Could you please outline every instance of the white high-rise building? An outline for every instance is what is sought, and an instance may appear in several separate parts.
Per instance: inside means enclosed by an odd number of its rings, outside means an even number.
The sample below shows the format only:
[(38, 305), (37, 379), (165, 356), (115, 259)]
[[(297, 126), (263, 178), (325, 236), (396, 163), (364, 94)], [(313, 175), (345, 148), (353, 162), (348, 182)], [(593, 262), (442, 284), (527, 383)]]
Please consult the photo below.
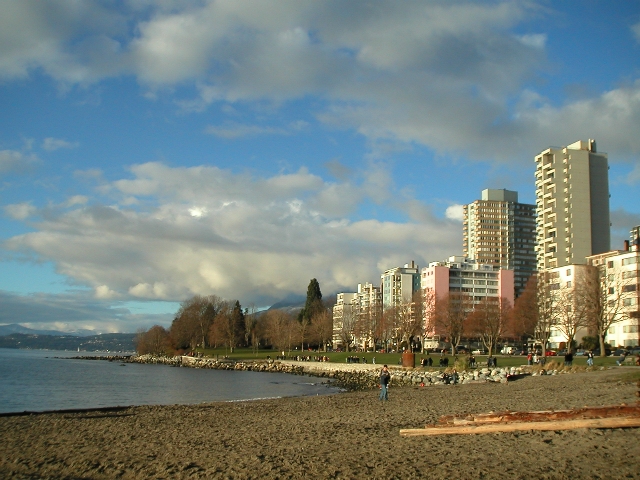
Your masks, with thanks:
[(465, 257), (474, 259), (480, 264), (496, 266), (504, 270), (514, 270), (514, 281), (515, 295), (519, 296), (523, 290), (529, 277), (536, 271), (536, 255), (535, 250), (536, 232), (535, 205), (518, 203), (518, 192), (502, 189), (484, 189), (482, 193), (482, 198), (464, 206), (463, 241), (463, 253)]
[(587, 142), (579, 141), (562, 148), (548, 148), (535, 157), (536, 167), (535, 175), (537, 220), (536, 237), (537, 268), (539, 272), (574, 264), (585, 264), (588, 256), (609, 251), (610, 247), (609, 193), (608, 180), (608, 156), (604, 153), (597, 153), (595, 141), (591, 139)]
[(381, 275), (381, 283), (383, 308), (399, 307), (413, 302), (415, 293), (419, 291), (420, 287), (420, 277), (419, 268), (412, 260), (410, 264), (405, 264), (404, 267), (398, 267), (387, 270)]

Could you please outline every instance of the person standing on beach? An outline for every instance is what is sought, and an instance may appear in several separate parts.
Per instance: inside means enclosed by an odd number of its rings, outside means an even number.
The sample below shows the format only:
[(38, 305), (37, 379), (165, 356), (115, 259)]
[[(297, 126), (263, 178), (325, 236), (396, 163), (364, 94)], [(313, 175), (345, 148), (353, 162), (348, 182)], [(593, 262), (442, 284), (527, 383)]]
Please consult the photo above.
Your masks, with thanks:
[(380, 375), (380, 387), (381, 391), (380, 392), (379, 399), (383, 401), (388, 401), (388, 385), (390, 381), (391, 376), (387, 365), (385, 364), (382, 369)]

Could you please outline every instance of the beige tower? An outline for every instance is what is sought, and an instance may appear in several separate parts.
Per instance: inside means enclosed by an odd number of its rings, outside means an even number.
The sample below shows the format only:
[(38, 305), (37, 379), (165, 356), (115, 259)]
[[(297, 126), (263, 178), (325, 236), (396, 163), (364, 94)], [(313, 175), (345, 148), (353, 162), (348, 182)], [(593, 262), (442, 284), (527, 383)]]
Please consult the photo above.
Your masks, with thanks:
[(466, 257), (473, 259), (480, 263), (514, 271), (514, 285), (516, 298), (522, 293), (528, 279), (536, 270), (535, 242), (536, 238), (535, 205), (518, 203), (518, 192), (502, 189), (484, 189), (481, 195), (481, 199), (464, 206), (463, 241), (463, 252)]
[(587, 142), (579, 141), (563, 148), (549, 148), (535, 157), (536, 167), (535, 177), (537, 222), (536, 229), (536, 248), (538, 271), (574, 264), (585, 264), (588, 256), (608, 251), (610, 247), (609, 195), (608, 180), (608, 159), (605, 153), (597, 153), (594, 139)]

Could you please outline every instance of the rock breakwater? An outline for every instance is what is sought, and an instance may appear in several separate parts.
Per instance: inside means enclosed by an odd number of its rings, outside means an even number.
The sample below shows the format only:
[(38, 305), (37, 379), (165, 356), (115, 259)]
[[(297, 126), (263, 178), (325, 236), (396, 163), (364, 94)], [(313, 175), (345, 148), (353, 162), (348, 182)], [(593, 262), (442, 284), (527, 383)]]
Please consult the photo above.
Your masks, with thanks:
[[(293, 374), (298, 375), (306, 375), (330, 379), (335, 385), (353, 391), (377, 388), (380, 365), (371, 364), (359, 365), (325, 362), (302, 362), (271, 360), (239, 361), (207, 357), (176, 356), (172, 357), (149, 355), (131, 355), (129, 356), (113, 356), (77, 357), (78, 358), (114, 361), (126, 363), (162, 364), (177, 367), (199, 368)], [(457, 372), (454, 377), (453, 369), (392, 368), (391, 386), (414, 386), (423, 387), (475, 383), (504, 383), (528, 375), (553, 375), (569, 372), (553, 370), (543, 370), (525, 366), (513, 367), (480, 368)]]

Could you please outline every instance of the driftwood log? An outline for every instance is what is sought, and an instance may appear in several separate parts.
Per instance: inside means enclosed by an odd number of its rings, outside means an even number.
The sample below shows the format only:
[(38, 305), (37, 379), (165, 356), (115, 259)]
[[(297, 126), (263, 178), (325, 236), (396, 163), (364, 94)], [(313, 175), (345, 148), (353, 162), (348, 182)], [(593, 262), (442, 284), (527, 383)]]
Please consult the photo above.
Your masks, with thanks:
[(456, 416), (442, 416), (437, 424), (417, 429), (400, 429), (400, 436), (422, 436), (460, 434), (473, 434), (520, 431), (525, 430), (560, 430), (584, 428), (617, 428), (640, 427), (640, 406), (619, 405), (621, 406), (587, 407), (579, 409), (551, 411), (506, 412)]

